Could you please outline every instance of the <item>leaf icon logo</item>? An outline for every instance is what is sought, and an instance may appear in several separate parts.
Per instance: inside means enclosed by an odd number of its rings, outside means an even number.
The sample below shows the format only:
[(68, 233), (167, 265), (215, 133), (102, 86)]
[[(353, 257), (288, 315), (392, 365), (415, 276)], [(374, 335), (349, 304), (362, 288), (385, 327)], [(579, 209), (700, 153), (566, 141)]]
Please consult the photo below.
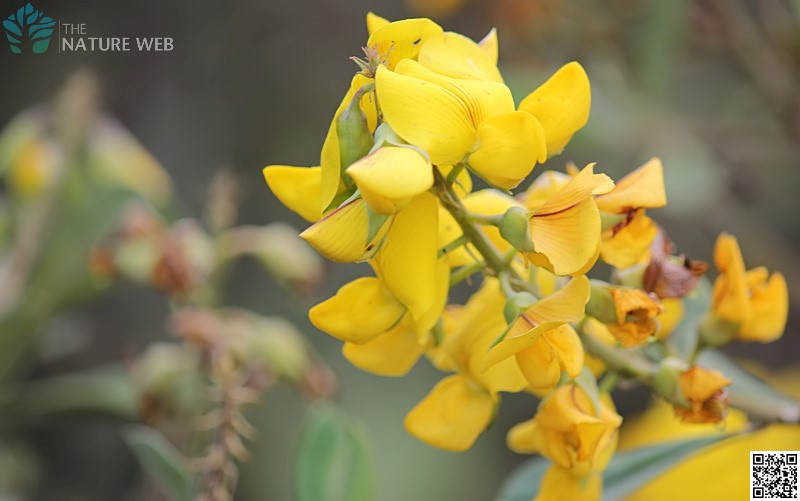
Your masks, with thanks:
[(30, 2), (12, 14), (2, 23), (12, 52), (18, 54), (30, 51), (36, 54), (42, 54), (46, 52), (49, 46), (56, 22), (35, 8)]

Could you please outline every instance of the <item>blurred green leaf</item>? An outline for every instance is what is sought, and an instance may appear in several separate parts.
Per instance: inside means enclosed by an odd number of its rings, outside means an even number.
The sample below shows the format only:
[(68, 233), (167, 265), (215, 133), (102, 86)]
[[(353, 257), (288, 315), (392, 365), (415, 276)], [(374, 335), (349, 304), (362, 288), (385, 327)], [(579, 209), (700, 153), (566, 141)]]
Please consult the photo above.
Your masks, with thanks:
[(127, 371), (124, 367), (115, 365), (76, 373), (36, 380), (29, 383), (0, 386), (0, 415), (4, 419), (20, 421), (34, 419), (44, 419), (65, 414), (88, 413), (105, 415), (128, 420), (135, 418), (137, 411), (137, 398)]
[(310, 418), (303, 431), (298, 454), (296, 475), (297, 501), (371, 501), (375, 499), (375, 476), (372, 456), (365, 436), (360, 425), (333, 407), (320, 407), (312, 409)]
[[(603, 501), (622, 500), (655, 478), (691, 455), (706, 447), (732, 436), (728, 434), (666, 443), (643, 447), (616, 454), (604, 473), (603, 488)], [(524, 463), (513, 472), (502, 485), (496, 501), (529, 501), (536, 497), (541, 479), (550, 464), (548, 460), (538, 457)]]
[(157, 431), (144, 425), (131, 425), (122, 430), (123, 437), (146, 471), (168, 495), (170, 500), (179, 501), (190, 501), (194, 496), (196, 490), (194, 480), (189, 471), (186, 459)]
[(800, 420), (800, 401), (778, 390), (746, 370), (721, 352), (708, 348), (698, 354), (697, 363), (701, 366), (719, 371), (731, 380), (733, 384), (729, 387), (730, 405), (743, 410), (752, 416), (771, 421), (780, 421), (797, 424)]

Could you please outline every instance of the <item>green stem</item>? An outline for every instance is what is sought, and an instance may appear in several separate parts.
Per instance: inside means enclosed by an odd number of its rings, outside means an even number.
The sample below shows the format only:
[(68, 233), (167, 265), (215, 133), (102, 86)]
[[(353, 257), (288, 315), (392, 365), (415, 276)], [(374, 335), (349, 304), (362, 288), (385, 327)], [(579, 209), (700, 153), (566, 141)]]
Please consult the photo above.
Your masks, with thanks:
[(651, 383), (653, 377), (657, 370), (656, 366), (636, 354), (629, 351), (610, 346), (585, 333), (582, 329), (578, 329), (579, 334), (583, 345), (586, 350), (593, 355), (601, 359), (611, 369), (618, 372), (632, 375), (647, 384)]
[(469, 265), (462, 266), (452, 273), (450, 280), (450, 285), (451, 287), (467, 279), (467, 278), (483, 269), (485, 263), (481, 262), (476, 262)]
[(434, 169), (435, 182), (434, 187), (443, 205), (459, 225), (463, 234), (467, 239), (482, 256), (486, 265), (498, 276), (505, 273), (512, 279), (525, 283), (510, 266), (504, 256), (500, 255), (496, 248), (483, 232), (470, 221), (469, 216), (452, 187), (437, 169)]

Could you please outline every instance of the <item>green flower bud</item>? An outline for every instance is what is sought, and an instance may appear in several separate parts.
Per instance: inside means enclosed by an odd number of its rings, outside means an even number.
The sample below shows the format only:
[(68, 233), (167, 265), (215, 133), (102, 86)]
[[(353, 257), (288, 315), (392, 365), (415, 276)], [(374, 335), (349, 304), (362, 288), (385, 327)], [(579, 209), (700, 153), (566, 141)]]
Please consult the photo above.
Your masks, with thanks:
[(512, 207), (505, 212), (500, 221), (499, 228), (501, 236), (516, 249), (525, 252), (536, 252), (531, 240), (529, 216), (528, 211), (520, 207)]
[(350, 103), (340, 115), (336, 125), (339, 142), (342, 176), (348, 186), (353, 187), (352, 181), (346, 173), (346, 168), (368, 154), (373, 145), (373, 137), (369, 129), (367, 119), (360, 107), (360, 103), (364, 94), (374, 89), (374, 84), (367, 84), (356, 91)]
[(608, 324), (616, 324), (617, 320), (615, 303), (611, 294), (610, 285), (604, 282), (596, 280), (591, 280), (591, 292), (589, 301), (586, 306), (586, 314)]
[(654, 376), (653, 385), (657, 392), (662, 396), (671, 402), (685, 406), (689, 406), (689, 403), (682, 392), (680, 384), (680, 376), (689, 369), (689, 364), (679, 358), (671, 357), (667, 357), (661, 361), (659, 367)]

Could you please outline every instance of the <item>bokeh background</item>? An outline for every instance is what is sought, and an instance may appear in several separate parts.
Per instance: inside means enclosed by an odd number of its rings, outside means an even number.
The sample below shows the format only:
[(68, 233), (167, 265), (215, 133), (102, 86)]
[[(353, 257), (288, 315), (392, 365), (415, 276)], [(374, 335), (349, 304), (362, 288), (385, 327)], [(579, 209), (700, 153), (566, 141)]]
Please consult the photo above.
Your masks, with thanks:
[[(176, 48), (168, 53), (78, 53), (17, 56), (0, 46), (0, 123), (4, 124), (24, 108), (52, 97), (71, 72), (90, 66), (100, 78), (104, 109), (119, 118), (174, 178), (180, 215), (201, 216), (209, 183), (217, 171), (230, 166), (242, 180), (240, 223), (261, 225), (282, 220), (302, 229), (304, 222), (281, 205), (264, 184), (260, 169), (267, 164), (315, 165), (333, 112), (357, 67), (347, 58), (358, 54), (366, 39), (365, 14), (371, 10), (390, 19), (430, 14), (446, 28), (480, 40), (493, 26), (500, 32), (500, 69), (519, 100), (561, 65), (573, 59), (583, 63), (592, 81), (593, 101), (591, 119), (562, 155), (535, 169), (563, 169), (567, 161), (599, 163), (597, 169), (617, 179), (655, 155), (664, 161), (669, 206), (652, 212), (681, 250), (694, 259), (711, 260), (714, 239), (721, 230), (737, 234), (748, 266), (759, 264), (784, 272), (790, 289), (790, 316), (785, 337), (777, 344), (733, 346), (730, 351), (774, 368), (797, 364), (800, 345), (800, 52), (800, 4), (787, 0), (615, 0), (604, 2), (581, 0), (354, 0), (123, 1), (39, 0), (35, 5), (56, 20), (86, 23), (89, 34), (101, 36), (170, 36)], [(301, 327), (340, 378), (339, 404), (362, 421), (373, 445), (381, 501), (490, 499), (507, 473), (524, 458), (505, 449), (504, 431), (535, 412), (530, 398), (506, 398), (499, 419), (468, 453), (454, 454), (433, 449), (405, 434), (402, 418), (438, 380), (439, 374), (424, 360), (405, 378), (387, 379), (363, 373), (349, 366), (339, 353), (340, 343), (314, 329), (305, 317), (308, 308), (366, 269), (362, 265), (328, 266), (323, 284), (304, 295), (289, 295), (254, 262), (245, 261), (235, 266), (223, 302), (267, 314), (283, 314)], [(42, 475), (35, 499), (123, 500), (139, 480), (139, 467), (119, 436), (117, 423), (107, 420), (79, 420), (27, 426), (18, 431), (34, 443)], [(163, 320), (169, 308), (160, 294), (124, 285), (63, 317), (55, 329), (81, 329), (91, 335), (90, 349), (43, 370), (44, 374), (123, 360), (140, 352), (150, 341), (168, 338)], [(237, 500), (290, 500), (294, 457), (307, 402), (280, 385), (249, 416), (261, 435), (251, 447), (254, 458), (243, 467)], [(623, 412), (632, 413), (646, 405), (648, 394), (634, 392), (619, 402)], [(18, 8), (19, 1), (3, 0), (0, 15)]]

